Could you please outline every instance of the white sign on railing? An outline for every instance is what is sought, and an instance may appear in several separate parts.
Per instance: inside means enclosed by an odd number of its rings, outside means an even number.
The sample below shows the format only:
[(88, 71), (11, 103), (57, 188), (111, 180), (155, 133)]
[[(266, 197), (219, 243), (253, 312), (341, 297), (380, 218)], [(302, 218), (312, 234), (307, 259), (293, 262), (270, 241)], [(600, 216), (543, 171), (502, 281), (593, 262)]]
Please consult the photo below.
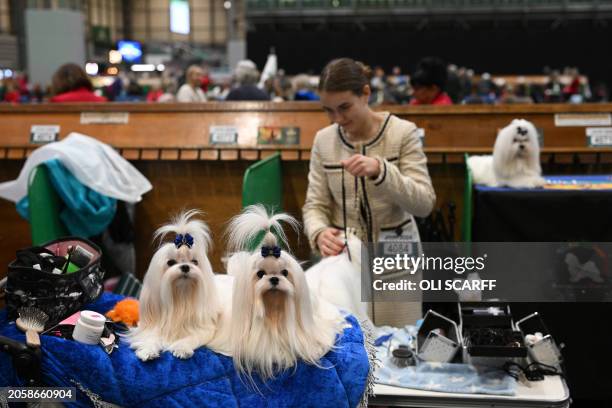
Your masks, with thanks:
[(608, 126), (612, 125), (612, 115), (609, 113), (563, 113), (559, 114), (555, 114), (555, 126), (560, 127), (564, 127), (595, 126)]
[(238, 131), (237, 127), (233, 126), (210, 126), (209, 131), (210, 138), (209, 142), (211, 145), (220, 144), (236, 144), (238, 137)]
[(57, 141), (59, 135), (60, 129), (60, 125), (32, 125), (30, 133), (30, 143), (38, 144), (42, 144), (49, 143)]
[(590, 147), (612, 147), (612, 127), (603, 127), (599, 128), (586, 128), (587, 145)]
[(81, 112), (80, 123), (83, 124), (128, 124), (129, 120), (129, 112)]

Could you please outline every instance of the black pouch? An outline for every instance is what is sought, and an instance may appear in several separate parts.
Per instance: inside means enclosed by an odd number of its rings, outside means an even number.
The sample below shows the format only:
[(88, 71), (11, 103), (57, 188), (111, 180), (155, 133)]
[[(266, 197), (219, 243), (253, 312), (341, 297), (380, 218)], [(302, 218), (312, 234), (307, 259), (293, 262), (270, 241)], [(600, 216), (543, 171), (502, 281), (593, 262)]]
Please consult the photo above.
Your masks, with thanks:
[[(22, 307), (34, 307), (46, 313), (50, 317), (45, 327), (50, 327), (79, 310), (85, 305), (97, 299), (102, 294), (104, 272), (100, 265), (102, 254), (98, 246), (86, 239), (75, 237), (65, 237), (47, 243), (39, 247), (33, 247), (17, 251), (17, 259), (9, 264), (5, 292), (6, 305), (9, 319), (15, 319), (17, 315), (17, 310)], [(47, 270), (35, 269), (32, 264), (33, 257), (42, 253), (48, 253), (50, 260), (63, 258), (67, 255), (69, 247), (77, 248), (77, 245), (92, 255), (87, 264), (82, 266), (76, 271), (70, 273), (54, 274)]]

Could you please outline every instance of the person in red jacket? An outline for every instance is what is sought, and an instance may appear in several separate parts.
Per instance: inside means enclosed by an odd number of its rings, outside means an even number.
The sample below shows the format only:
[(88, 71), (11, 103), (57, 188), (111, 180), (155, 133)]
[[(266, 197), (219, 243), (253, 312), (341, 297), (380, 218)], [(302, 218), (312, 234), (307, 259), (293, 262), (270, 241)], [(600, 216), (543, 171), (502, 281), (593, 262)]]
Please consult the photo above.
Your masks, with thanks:
[(4, 94), (3, 102), (7, 102), (16, 104), (20, 102), (20, 94), (17, 86), (16, 81), (11, 78), (8, 78), (4, 80), (5, 91)]
[(50, 102), (60, 103), (71, 102), (107, 102), (107, 98), (95, 95), (93, 91), (93, 86), (85, 71), (78, 64), (69, 63), (60, 66), (53, 76), (52, 81), (52, 87), (54, 96), (50, 99)]
[(411, 105), (453, 105), (451, 98), (444, 92), (448, 75), (446, 65), (438, 58), (432, 57), (428, 57), (423, 59), (418, 63), (416, 71), (411, 79), (411, 84), (413, 88), (413, 98), (410, 102)]
[(146, 98), (147, 102), (157, 102), (160, 97), (164, 94), (164, 91), (161, 86), (162, 85), (156, 84), (152, 86), (152, 87), (147, 94)]

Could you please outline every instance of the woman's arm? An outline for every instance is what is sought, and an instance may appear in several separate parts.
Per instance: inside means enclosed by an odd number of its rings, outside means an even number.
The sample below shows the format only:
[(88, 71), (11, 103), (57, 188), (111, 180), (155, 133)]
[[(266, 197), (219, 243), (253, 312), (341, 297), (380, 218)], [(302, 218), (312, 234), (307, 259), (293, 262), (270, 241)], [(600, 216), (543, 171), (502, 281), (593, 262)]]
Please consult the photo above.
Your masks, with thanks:
[(380, 173), (374, 181), (375, 189), (381, 194), (385, 194), (409, 213), (421, 217), (427, 217), (431, 212), (437, 198), (427, 168), (427, 160), (422, 148), (421, 142), (417, 135), (416, 128), (413, 124), (407, 131), (407, 134), (403, 136), (397, 165), (391, 163), (385, 159), (378, 157), (380, 165)]

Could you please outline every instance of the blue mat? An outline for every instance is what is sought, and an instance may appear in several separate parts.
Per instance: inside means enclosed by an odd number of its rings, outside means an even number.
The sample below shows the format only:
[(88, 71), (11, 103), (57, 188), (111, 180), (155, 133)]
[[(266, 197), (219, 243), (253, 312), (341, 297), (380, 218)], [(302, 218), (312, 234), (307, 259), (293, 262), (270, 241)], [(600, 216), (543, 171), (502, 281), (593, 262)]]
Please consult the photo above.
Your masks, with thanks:
[(612, 180), (612, 175), (548, 175), (543, 177), (547, 184), (542, 188), (533, 189), (523, 188), (497, 187), (492, 187), (479, 184), (475, 185), (475, 190), (486, 192), (495, 191), (499, 192), (508, 191), (508, 192), (523, 191), (554, 192), (563, 191), (581, 191), (585, 190), (600, 191), (606, 191), (611, 190)]
[[(42, 348), (42, 378), (46, 386), (77, 387), (77, 401), (65, 405), (75, 407), (93, 406), (91, 399), (86, 394), (94, 394), (104, 401), (114, 403), (124, 407), (291, 407), (354, 407), (359, 404), (368, 385), (369, 361), (362, 332), (356, 319), (349, 315), (346, 320), (351, 324), (337, 340), (337, 348), (322, 358), (320, 368), (300, 363), (295, 369), (281, 374), (264, 384), (256, 383), (261, 393), (256, 392), (236, 375), (231, 358), (217, 354), (205, 348), (198, 349), (192, 358), (185, 360), (176, 359), (168, 352), (163, 353), (159, 359), (144, 363), (137, 359), (134, 353), (124, 341), (109, 357), (100, 346), (91, 346), (49, 336), (41, 336)], [(0, 386), (22, 385), (15, 374), (8, 354), (0, 352)], [(24, 335), (16, 328), (14, 322), (6, 321), (6, 311), (1, 311), (0, 316), (0, 334), (24, 342)], [(101, 312), (109, 310), (122, 296), (105, 293), (97, 302), (86, 308)]]

